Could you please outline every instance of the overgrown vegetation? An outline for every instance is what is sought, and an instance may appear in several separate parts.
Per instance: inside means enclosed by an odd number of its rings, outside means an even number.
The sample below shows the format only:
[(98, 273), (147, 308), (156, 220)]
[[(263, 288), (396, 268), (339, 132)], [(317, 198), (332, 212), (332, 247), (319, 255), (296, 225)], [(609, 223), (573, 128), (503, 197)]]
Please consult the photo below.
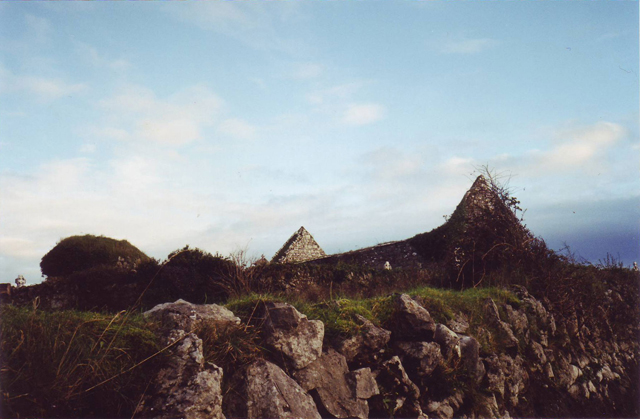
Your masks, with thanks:
[(62, 240), (42, 258), (40, 266), (43, 275), (50, 277), (64, 276), (92, 268), (103, 266), (117, 267), (119, 261), (122, 267), (128, 266), (132, 268), (142, 262), (146, 261), (150, 258), (126, 240), (117, 240), (103, 236), (85, 235), (83, 236), (72, 236)]
[[(438, 285), (461, 289), (480, 286), (491, 277), (496, 281), (497, 276), (489, 274), (508, 269), (509, 273), (527, 270), (541, 258), (546, 258), (549, 252), (543, 240), (536, 237), (522, 224), (523, 211), (520, 206), (520, 201), (511, 194), (507, 182), (503, 182), (504, 175), (496, 172), (485, 166), (477, 170), (481, 173), (454, 212), (443, 225), (429, 232), (417, 235), (411, 239), (411, 243), (425, 259), (442, 264), (448, 273)], [(508, 279), (506, 283), (494, 283), (489, 285), (505, 286), (509, 284)]]
[(0, 330), (1, 349), (2, 417), (130, 417), (147, 385), (148, 378), (153, 371), (155, 357), (160, 351), (153, 325), (139, 316), (125, 316), (125, 313), (111, 314), (70, 311), (47, 312), (33, 308), (22, 308), (6, 305), (1, 307)]

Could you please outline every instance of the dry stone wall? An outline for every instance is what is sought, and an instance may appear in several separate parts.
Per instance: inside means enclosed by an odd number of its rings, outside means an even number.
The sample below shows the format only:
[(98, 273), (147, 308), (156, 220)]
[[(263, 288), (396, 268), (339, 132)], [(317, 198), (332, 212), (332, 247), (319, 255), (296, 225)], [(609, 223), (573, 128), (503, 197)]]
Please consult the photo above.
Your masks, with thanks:
[[(514, 287), (519, 302), (498, 303), (489, 298), (484, 303), (487, 314), (494, 320), (476, 331), (485, 337), (456, 332), (435, 320), (419, 300), (406, 294), (394, 294), (391, 318), (383, 330), (362, 317), (362, 331), (336, 340), (324, 339), (324, 324), (319, 320), (311, 320), (286, 303), (267, 303), (255, 319), (265, 344), (272, 349), (239, 370), (203, 362), (202, 342), (190, 327), (192, 312), (202, 313), (202, 320), (246, 330), (246, 325), (237, 321), (235, 315), (218, 306), (194, 306), (180, 301), (146, 312), (163, 319), (162, 328), (166, 336), (181, 339), (144, 397), (141, 417), (182, 417), (196, 419), (233, 417), (294, 419), (405, 417), (409, 418), (582, 417), (638, 417), (637, 386), (638, 351), (637, 326), (626, 335), (608, 333), (605, 329), (584, 327), (584, 318), (579, 318), (582, 328), (576, 331), (522, 287)], [(221, 397), (222, 378), (226, 373), (232, 390)], [(519, 342), (515, 347), (508, 345), (509, 335)], [(615, 290), (604, 299), (613, 301)], [(276, 335), (279, 345), (269, 344)]]

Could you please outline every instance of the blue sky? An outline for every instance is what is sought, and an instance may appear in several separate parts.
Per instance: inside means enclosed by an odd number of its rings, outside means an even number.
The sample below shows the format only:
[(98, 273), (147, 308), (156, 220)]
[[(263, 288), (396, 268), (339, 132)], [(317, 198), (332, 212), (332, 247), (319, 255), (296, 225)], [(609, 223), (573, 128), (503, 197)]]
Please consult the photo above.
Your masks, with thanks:
[(223, 254), (246, 248), (250, 255), (271, 257), (291, 234), (304, 224), (328, 254), (410, 237), (440, 225), (472, 183), (475, 167), (486, 165), (511, 176), (510, 187), (526, 209), (526, 225), (556, 250), (566, 243), (581, 256), (596, 263), (610, 253), (628, 263), (640, 259), (640, 196), (638, 122), (638, 2), (609, 2), (237, 2), (0, 2), (0, 281), (9, 282), (22, 273), (30, 283), (40, 281), (39, 259), (62, 238), (76, 234), (97, 234), (127, 240), (158, 259), (187, 244)]

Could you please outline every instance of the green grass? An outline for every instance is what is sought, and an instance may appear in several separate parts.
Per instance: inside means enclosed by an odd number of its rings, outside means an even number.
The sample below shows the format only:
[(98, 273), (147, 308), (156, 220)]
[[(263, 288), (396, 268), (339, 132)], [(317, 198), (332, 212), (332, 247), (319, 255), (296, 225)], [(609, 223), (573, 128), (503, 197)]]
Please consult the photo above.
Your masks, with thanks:
[(72, 311), (46, 312), (29, 308), (20, 308), (6, 305), (1, 307), (1, 372), (3, 417), (115, 417), (130, 416), (144, 391), (151, 373), (151, 361), (142, 362), (159, 351), (154, 325), (139, 316), (131, 316)]
[[(357, 334), (362, 326), (355, 316), (360, 315), (381, 327), (388, 327), (393, 311), (393, 296), (389, 296), (357, 299), (353, 298), (341, 298), (315, 303), (299, 300), (293, 300), (271, 295), (252, 294), (228, 302), (225, 306), (245, 321), (251, 319), (260, 303), (271, 301), (281, 301), (290, 303), (309, 318), (323, 321), (325, 328), (325, 337), (330, 342), (338, 338), (345, 338)], [(455, 317), (456, 313), (461, 312), (469, 318), (470, 327), (469, 334), (473, 335), (481, 328), (488, 330), (492, 329), (482, 315), (485, 298), (492, 298), (498, 306), (507, 303), (517, 306), (520, 302), (513, 294), (506, 290), (497, 288), (482, 288), (459, 291), (426, 287), (420, 287), (405, 292), (416, 298), (429, 312), (436, 322), (443, 323)], [(484, 342), (484, 348), (488, 350), (498, 345), (498, 342)]]

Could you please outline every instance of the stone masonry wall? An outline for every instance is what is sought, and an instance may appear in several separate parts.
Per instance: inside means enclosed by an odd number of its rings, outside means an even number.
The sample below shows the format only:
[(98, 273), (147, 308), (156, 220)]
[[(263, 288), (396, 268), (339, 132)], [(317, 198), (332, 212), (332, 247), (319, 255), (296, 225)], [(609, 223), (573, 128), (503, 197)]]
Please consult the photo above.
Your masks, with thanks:
[(311, 235), (304, 227), (301, 227), (285, 244), (276, 254), (272, 260), (275, 263), (298, 263), (320, 258), (325, 257), (326, 254)]
[(383, 269), (387, 261), (392, 268), (421, 268), (426, 265), (425, 261), (410, 244), (407, 240), (394, 242), (380, 244), (375, 246), (335, 255), (331, 255), (323, 258), (314, 260), (308, 263), (319, 264), (336, 264), (341, 262), (346, 264), (366, 266), (378, 269)]

